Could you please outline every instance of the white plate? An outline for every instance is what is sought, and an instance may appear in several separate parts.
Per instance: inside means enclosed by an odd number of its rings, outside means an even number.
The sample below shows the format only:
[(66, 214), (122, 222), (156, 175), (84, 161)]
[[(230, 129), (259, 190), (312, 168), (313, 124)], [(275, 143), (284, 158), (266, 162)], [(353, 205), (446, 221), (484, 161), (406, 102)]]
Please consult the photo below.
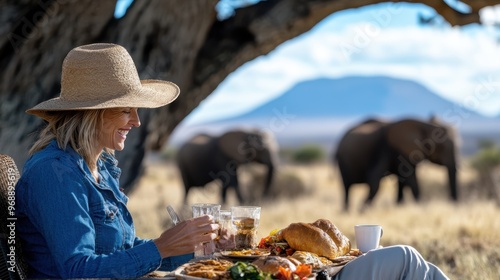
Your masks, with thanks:
[(204, 278), (191, 276), (184, 274), (184, 268), (190, 263), (187, 263), (177, 268), (174, 272), (174, 276), (179, 280), (205, 280), (208, 278)]
[(191, 262), (187, 262), (189, 263), (186, 263), (174, 270), (173, 273), (176, 279), (181, 280), (205, 280), (209, 278), (205, 278), (187, 275), (185, 274), (184, 269), (191, 264)]

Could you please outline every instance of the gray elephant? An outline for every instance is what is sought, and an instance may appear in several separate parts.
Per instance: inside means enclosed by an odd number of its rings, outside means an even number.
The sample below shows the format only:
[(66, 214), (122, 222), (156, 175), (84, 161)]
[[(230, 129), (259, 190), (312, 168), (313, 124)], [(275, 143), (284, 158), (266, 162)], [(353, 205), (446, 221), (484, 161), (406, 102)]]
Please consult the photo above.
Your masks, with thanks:
[(269, 192), (273, 177), (277, 160), (278, 146), (273, 135), (268, 132), (258, 131), (253, 131), (233, 130), (225, 133), (219, 136), (211, 136), (206, 134), (202, 134), (195, 136), (184, 144), (179, 150), (177, 156), (177, 162), (185, 188), (184, 203), (186, 203), (189, 191), (191, 187), (201, 187), (212, 181), (217, 179), (221, 181), (222, 189), (221, 188), (222, 203), (226, 202), (227, 190), (233, 187), (240, 203), (244, 203), (245, 200), (239, 187), (237, 172), (239, 166), (246, 163), (254, 162), (266, 165), (268, 169), (263, 195), (266, 196)]
[(411, 189), (415, 200), (419, 200), (420, 195), (416, 172), (416, 165), (424, 160), (447, 167), (451, 198), (456, 201), (458, 199), (456, 178), (456, 137), (453, 129), (432, 118), (430, 121), (422, 121), (414, 119), (407, 119), (391, 122), (374, 119), (367, 120), (347, 131), (340, 141), (333, 158), (337, 163), (341, 174), (345, 190), (344, 205), (344, 210), (348, 210), (349, 205), (349, 189), (353, 184), (362, 183), (368, 183), (370, 191), (363, 208), (371, 203), (378, 191), (381, 178), (387, 175), (394, 174), (398, 177), (398, 187), (397, 202), (401, 203), (403, 199), (403, 188), (408, 185)]

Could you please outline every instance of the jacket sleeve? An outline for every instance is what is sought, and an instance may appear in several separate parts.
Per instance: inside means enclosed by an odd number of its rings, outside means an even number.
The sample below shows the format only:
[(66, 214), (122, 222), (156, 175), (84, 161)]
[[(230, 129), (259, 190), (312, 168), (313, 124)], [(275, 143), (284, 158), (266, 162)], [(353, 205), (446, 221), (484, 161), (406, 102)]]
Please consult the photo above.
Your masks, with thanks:
[[(162, 259), (161, 264), (161, 266), (156, 270), (167, 271), (173, 271), (179, 267), (180, 266), (188, 262), (194, 258), (194, 252), (193, 253), (183, 255), (164, 258)], [(146, 239), (141, 239), (136, 237), (135, 242), (135, 246), (151, 241), (152, 240)]]
[(46, 162), (40, 162), (30, 169), (31, 174), (25, 178), (21, 184), (26, 184), (23, 188), (25, 204), (29, 211), (32, 224), (43, 237), (54, 259), (61, 278), (134, 278), (140, 277), (160, 267), (161, 257), (153, 241), (145, 240), (126, 250), (118, 250), (109, 254), (96, 254), (95, 241), (96, 234), (89, 210), (89, 186), (85, 175), (70, 167), (72, 163), (54, 159)]

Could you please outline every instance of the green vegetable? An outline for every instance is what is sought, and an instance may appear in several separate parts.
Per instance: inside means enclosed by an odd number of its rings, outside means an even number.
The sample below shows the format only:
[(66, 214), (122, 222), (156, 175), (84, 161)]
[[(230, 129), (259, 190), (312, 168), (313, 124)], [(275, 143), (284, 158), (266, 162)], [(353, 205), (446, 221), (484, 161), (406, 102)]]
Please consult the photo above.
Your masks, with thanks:
[(237, 280), (265, 280), (272, 279), (272, 277), (268, 274), (266, 274), (262, 272), (254, 265), (249, 263), (241, 262), (236, 262), (233, 266), (229, 268), (230, 274), (232, 279)]

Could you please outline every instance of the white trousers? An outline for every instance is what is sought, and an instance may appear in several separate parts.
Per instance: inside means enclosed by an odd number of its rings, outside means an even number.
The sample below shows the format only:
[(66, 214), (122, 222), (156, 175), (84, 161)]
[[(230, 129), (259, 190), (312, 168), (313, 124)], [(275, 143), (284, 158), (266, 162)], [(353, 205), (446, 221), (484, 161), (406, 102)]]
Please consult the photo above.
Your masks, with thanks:
[(433, 264), (426, 261), (417, 250), (410, 246), (399, 245), (397, 246), (392, 246), (370, 251), (347, 264), (333, 279), (338, 280), (357, 280), (361, 279), (365, 280), (369, 279), (388, 280), (400, 280), (404, 279), (411, 280), (433, 280), (449, 279), (440, 269)]

